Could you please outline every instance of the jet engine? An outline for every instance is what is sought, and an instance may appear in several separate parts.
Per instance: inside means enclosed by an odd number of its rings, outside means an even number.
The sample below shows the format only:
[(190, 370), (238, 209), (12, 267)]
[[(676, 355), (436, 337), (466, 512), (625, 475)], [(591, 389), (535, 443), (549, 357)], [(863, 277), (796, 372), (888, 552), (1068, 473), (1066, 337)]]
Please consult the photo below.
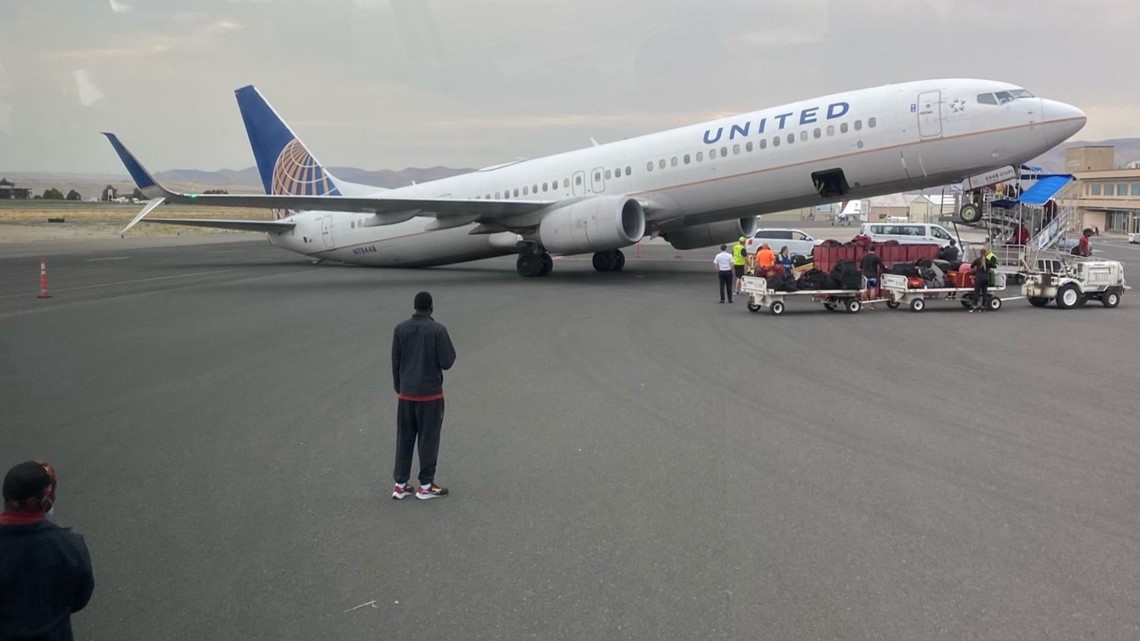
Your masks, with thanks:
[(675, 248), (679, 250), (686, 250), (732, 243), (736, 242), (741, 236), (749, 237), (756, 232), (758, 225), (758, 218), (753, 216), (745, 218), (684, 227), (675, 231), (663, 233), (662, 236)]
[(640, 241), (645, 231), (646, 224), (643, 208), (635, 199), (619, 196), (606, 196), (581, 201), (554, 209), (542, 218), (538, 231), (539, 241), (546, 250), (554, 253), (571, 254), (607, 251), (627, 246)]

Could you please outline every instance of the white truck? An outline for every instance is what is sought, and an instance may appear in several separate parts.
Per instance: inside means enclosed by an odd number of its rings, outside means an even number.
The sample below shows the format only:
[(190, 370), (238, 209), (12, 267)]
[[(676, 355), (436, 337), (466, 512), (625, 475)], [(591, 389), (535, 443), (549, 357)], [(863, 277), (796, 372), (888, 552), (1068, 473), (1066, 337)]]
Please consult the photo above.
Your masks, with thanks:
[(1034, 270), (1028, 273), (1022, 289), (1030, 304), (1036, 307), (1044, 307), (1052, 300), (1056, 300), (1057, 308), (1066, 309), (1083, 306), (1090, 300), (1099, 300), (1105, 308), (1114, 308), (1119, 305), (1124, 292), (1129, 288), (1125, 281), (1123, 264), (1117, 261), (1078, 258), (1070, 260), (1054, 259), (1038, 260)]

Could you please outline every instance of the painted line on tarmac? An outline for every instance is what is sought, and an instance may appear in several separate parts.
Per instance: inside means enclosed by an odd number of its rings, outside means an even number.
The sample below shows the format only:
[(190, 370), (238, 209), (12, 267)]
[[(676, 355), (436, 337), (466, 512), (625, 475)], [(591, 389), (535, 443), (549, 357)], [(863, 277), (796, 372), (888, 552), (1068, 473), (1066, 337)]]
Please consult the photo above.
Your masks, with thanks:
[[(54, 288), (49, 291), (53, 292), (60, 292), (79, 291), (98, 288), (161, 281), (182, 278), (187, 278), (240, 271), (237, 267), (233, 269), (217, 270), (209, 271), (149, 278), (128, 280), (94, 284), (62, 288)], [(14, 298), (32, 295), (36, 293), (34, 291), (30, 293), (24, 293), (4, 295), (0, 296), (0, 299)]]
[(103, 261), (122, 260), (126, 260), (130, 258), (129, 256), (121, 256), (119, 257), (113, 257), (99, 258), (85, 259), (85, 262), (98, 262)]

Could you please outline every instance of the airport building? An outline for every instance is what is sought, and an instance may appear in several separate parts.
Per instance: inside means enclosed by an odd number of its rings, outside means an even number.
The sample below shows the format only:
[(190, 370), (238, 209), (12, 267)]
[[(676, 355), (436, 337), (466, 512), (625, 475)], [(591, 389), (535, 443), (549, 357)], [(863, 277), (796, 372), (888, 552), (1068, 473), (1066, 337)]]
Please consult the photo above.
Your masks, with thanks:
[(1073, 174), (1076, 180), (1058, 196), (1062, 206), (1072, 206), (1076, 212), (1079, 229), (1095, 227), (1105, 233), (1140, 233), (1140, 166), (1133, 162), (1130, 168), (1116, 168), (1114, 148), (1110, 146), (1085, 146), (1066, 149), (1066, 171)]
[(31, 193), (29, 188), (24, 188), (18, 187), (6, 179), (0, 177), (0, 200), (25, 200), (31, 198)]

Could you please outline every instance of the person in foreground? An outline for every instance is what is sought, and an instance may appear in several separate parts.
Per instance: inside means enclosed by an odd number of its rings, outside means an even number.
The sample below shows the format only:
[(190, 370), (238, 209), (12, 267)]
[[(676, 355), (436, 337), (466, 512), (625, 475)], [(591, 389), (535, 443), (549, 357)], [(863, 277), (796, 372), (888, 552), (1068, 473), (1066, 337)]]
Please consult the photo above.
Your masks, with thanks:
[(82, 536), (48, 521), (56, 501), (57, 476), (51, 465), (29, 460), (8, 470), (3, 482), (4, 511), (0, 516), (0, 641), (69, 641), (73, 639), (70, 617), (88, 604), (94, 589), (93, 571), (88, 550)]
[[(393, 499), (402, 499), (414, 492), (417, 499), (426, 500), (448, 495), (448, 489), (435, 484), (434, 479), (444, 410), (443, 371), (451, 368), (455, 361), (456, 354), (446, 328), (432, 319), (433, 301), (429, 292), (421, 292), (415, 295), (413, 316), (395, 327), (392, 345), (392, 372), (395, 391), (398, 396), (397, 441), (395, 461)], [(420, 468), (418, 489), (409, 484), (413, 452), (418, 443)]]

